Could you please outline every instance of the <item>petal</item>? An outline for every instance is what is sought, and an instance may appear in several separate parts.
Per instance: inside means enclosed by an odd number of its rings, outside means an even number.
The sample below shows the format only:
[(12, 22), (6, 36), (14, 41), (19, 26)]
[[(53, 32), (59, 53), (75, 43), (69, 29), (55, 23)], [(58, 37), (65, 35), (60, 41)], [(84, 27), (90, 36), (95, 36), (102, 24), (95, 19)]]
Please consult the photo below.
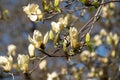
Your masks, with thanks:
[(49, 33), (47, 32), (44, 37), (43, 43), (45, 46), (49, 38)]
[(60, 32), (60, 24), (55, 22), (51, 22), (52, 28), (53, 31), (57, 33)]
[(37, 15), (28, 15), (28, 17), (29, 17), (31, 21), (37, 21)]

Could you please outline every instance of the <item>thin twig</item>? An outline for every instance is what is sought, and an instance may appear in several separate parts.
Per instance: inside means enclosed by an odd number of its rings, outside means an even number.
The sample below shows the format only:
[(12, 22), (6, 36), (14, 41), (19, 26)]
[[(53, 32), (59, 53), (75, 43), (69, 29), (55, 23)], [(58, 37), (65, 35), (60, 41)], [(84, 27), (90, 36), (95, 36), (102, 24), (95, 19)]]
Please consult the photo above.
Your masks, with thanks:
[[(97, 11), (95, 14), (96, 15), (92, 17), (82, 28), (82, 29), (79, 30), (79, 35), (80, 33), (86, 26), (91, 25), (89, 32), (91, 32), (91, 31), (93, 27), (95, 22), (98, 20), (100, 15), (102, 11), (103, 4), (106, 4), (112, 2), (120, 2), (120, 1), (115, 1), (103, 2), (105, 0), (102, 0), (102, 2)], [(40, 49), (39, 51), (40, 51), (45, 54), (45, 56), (41, 58), (40, 59), (36, 66), (30, 71), (29, 72), (30, 74), (35, 71), (38, 67), (39, 63), (43, 60), (48, 57), (66, 57), (66, 55), (56, 56), (52, 55), (54, 54), (58, 52), (58, 51), (62, 49), (63, 48), (60, 48), (56, 50), (51, 54), (46, 53), (45, 51)], [(78, 54), (77, 52), (76, 54), (70, 55), (68, 56), (74, 56)], [(75, 22), (76, 24), (77, 19)], [(79, 52), (80, 53), (82, 50)], [(83, 45), (83, 47), (84, 47), (84, 46)]]
[(120, 2), (120, 0), (113, 0), (115, 1), (110, 1), (99, 4), (102, 5), (108, 4), (112, 2)]

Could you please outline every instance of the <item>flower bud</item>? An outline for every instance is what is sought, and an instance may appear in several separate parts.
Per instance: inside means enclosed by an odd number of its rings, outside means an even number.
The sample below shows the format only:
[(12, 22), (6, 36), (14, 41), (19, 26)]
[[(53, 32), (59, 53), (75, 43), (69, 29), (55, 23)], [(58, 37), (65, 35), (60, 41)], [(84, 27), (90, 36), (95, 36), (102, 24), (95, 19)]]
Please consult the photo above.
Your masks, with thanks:
[(8, 55), (11, 56), (15, 56), (16, 52), (16, 46), (12, 44), (8, 46)]
[(47, 62), (48, 61), (44, 60), (39, 64), (39, 68), (42, 70), (46, 68)]
[(106, 36), (107, 34), (105, 30), (103, 29), (101, 29), (100, 34), (102, 36)]
[(49, 37), (49, 33), (47, 32), (44, 37), (43, 44), (46, 45), (48, 41)]
[(30, 57), (34, 57), (35, 55), (35, 46), (34, 48), (33, 44), (29, 44), (28, 49), (28, 50)]
[(76, 28), (75, 27), (71, 28), (73, 27), (70, 27), (70, 33), (69, 31), (70, 35), (70, 43), (72, 48), (77, 48), (78, 46), (78, 32)]
[(50, 40), (53, 40), (54, 38), (54, 34), (52, 30), (50, 30), (49, 35)]

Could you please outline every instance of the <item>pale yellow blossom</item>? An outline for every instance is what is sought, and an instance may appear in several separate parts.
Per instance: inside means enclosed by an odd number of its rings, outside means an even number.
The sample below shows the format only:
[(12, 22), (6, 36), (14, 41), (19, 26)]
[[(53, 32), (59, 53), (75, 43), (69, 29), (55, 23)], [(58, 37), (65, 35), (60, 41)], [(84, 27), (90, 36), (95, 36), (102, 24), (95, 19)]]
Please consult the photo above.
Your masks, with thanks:
[(45, 45), (47, 44), (49, 37), (49, 33), (47, 32), (44, 37), (44, 40), (43, 37), (40, 31), (38, 30), (34, 30), (33, 37), (32, 39), (29, 35), (28, 38), (32, 45), (33, 43), (34, 47), (38, 49), (41, 48), (42, 45), (46, 46)]
[(48, 32), (44, 35), (43, 44), (46, 45), (47, 44), (49, 37), (49, 33)]
[(28, 50), (30, 57), (34, 57), (35, 55), (35, 48), (33, 44), (29, 44), (28, 49)]
[(100, 34), (102, 36), (106, 36), (107, 34), (108, 33), (104, 30), (106, 29), (101, 29)]
[(69, 30), (70, 36), (70, 43), (72, 48), (74, 48), (78, 47), (78, 32), (76, 28), (74, 27), (70, 27), (70, 32)]
[(35, 21), (40, 20), (43, 18), (43, 15), (40, 9), (39, 10), (39, 6), (40, 5), (36, 4), (31, 3), (33, 4), (28, 4), (28, 5), (23, 7), (23, 10), (27, 15), (30, 19), (31, 21)]
[(46, 68), (47, 62), (48, 61), (44, 60), (39, 64), (39, 68), (42, 70)]
[(62, 25), (61, 26), (65, 27), (63, 28), (67, 27), (69, 18), (70, 18), (70, 15), (68, 14), (63, 18), (59, 18), (58, 22)]
[(3, 71), (7, 71), (7, 72), (11, 70), (12, 68), (13, 63), (13, 59), (12, 56), (7, 57), (5, 56), (0, 56), (0, 66), (5, 70)]
[(8, 45), (8, 55), (11, 56), (9, 55), (14, 56), (15, 56), (16, 52), (16, 46), (12, 44)]
[(32, 39), (29, 35), (28, 37), (29, 41), (37, 48), (41, 48), (40, 47), (42, 44), (42, 35), (40, 31), (38, 30), (34, 30), (33, 37)]
[(57, 77), (58, 77), (58, 74), (55, 72), (50, 73), (52, 74), (48, 73), (47, 76), (48, 76), (47, 80), (52, 80)]
[(20, 54), (19, 54), (17, 59), (18, 63), (18, 66), (20, 70), (24, 73), (26, 73), (28, 70), (29, 60), (29, 56), (28, 55)]
[(51, 22), (52, 30), (56, 33), (60, 33), (63, 28), (63, 26), (60, 26), (62, 25), (58, 22)]

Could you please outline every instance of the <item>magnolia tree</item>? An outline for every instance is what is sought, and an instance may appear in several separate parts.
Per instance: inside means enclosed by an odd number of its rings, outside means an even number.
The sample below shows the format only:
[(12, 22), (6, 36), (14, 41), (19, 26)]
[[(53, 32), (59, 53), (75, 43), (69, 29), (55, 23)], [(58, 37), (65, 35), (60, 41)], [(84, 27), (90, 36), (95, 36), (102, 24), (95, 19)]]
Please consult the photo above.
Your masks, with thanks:
[[(24, 80), (29, 79), (27, 80), (31, 80), (33, 79), (31, 75), (39, 68), (42, 72), (41, 74), (36, 74), (42, 76), (41, 79), (44, 80), (119, 80), (120, 76), (120, 63), (119, 65), (120, 57), (119, 50), (120, 42), (119, 44), (120, 39), (118, 34), (116, 33), (108, 32), (104, 29), (101, 30), (99, 34), (95, 35), (91, 35), (92, 30), (96, 23), (104, 18), (106, 21), (105, 25), (109, 25), (112, 21), (111, 17), (115, 18), (114, 15), (119, 15), (119, 12), (118, 14), (113, 11), (118, 7), (120, 7), (120, 1), (118, 0), (41, 0), (42, 7), (38, 7), (41, 5), (34, 3), (29, 3), (27, 4), (29, 5), (23, 6), (23, 10), (26, 15), (33, 23), (42, 22), (44, 23), (48, 20), (50, 20), (50, 30), (45, 33), (47, 34), (43, 35), (39, 30), (35, 29), (34, 30), (33, 35), (28, 35), (28, 40), (30, 43), (28, 46), (28, 53), (30, 54), (18, 54), (17, 59), (17, 65), (15, 65), (14, 58), (16, 51), (16, 46), (12, 44), (8, 46), (8, 55), (6, 56), (0, 56), (0, 66), (3, 72), (10, 74), (14, 80), (15, 72), (12, 70), (14, 69), (24, 75)], [(63, 67), (60, 72), (54, 72), (56, 71), (49, 72), (49, 71), (46, 66), (49, 61), (45, 60), (49, 57), (52, 57), (61, 59), (65, 58), (67, 62), (67, 67)], [(96, 53), (98, 52), (99, 54), (99, 49), (98, 51), (95, 50), (99, 47), (103, 45), (103, 44), (109, 47), (110, 52), (106, 56), (102, 56)], [(81, 26), (79, 25), (75, 26), (82, 18), (82, 17), (86, 16), (86, 12), (90, 17), (90, 18), (85, 24)], [(52, 52), (47, 51), (47, 49), (48, 43), (54, 44), (51, 46), (49, 46), (54, 48)], [(77, 57), (76, 61), (77, 60), (79, 62), (71, 63), (71, 58), (75, 58), (76, 55)], [(35, 54), (36, 50), (43, 54), (42, 56), (38, 56)], [(76, 19), (73, 19), (73, 16), (76, 16), (75, 12), (79, 12), (76, 14), (79, 15)], [(51, 20), (52, 18), (61, 15), (60, 17), (57, 17), (57, 20)], [(82, 64), (81, 66), (77, 67), (78, 64)], [(38, 61), (35, 65), (34, 62), (37, 60)], [(36, 66), (31, 66), (34, 65)]]

